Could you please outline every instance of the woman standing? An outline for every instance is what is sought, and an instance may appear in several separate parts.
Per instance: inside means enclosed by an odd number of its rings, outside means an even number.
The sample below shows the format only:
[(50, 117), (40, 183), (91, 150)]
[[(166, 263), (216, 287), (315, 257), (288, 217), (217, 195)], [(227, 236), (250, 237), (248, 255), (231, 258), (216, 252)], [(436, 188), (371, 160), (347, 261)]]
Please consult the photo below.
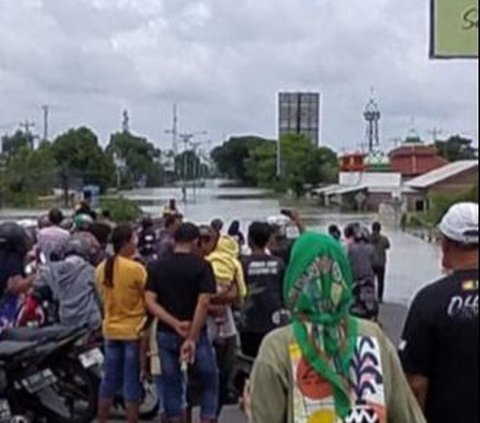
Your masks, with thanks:
[(269, 335), (264, 341), (252, 375), (251, 416), (253, 423), (293, 423), (314, 422), (337, 423), (343, 422), (358, 423), (368, 422), (387, 423), (426, 423), (422, 413), (410, 389), (394, 347), (376, 324), (353, 317), (349, 311), (352, 295), (352, 275), (348, 260), (340, 244), (327, 235), (305, 234), (295, 244), (286, 277), (284, 289), (285, 301), (292, 314), (292, 324)]
[(96, 271), (96, 282), (104, 304), (104, 312), (103, 333), (105, 341), (105, 372), (100, 389), (99, 414), (98, 419), (100, 423), (107, 423), (114, 396), (121, 391), (126, 402), (128, 423), (135, 423), (139, 421), (139, 404), (141, 399), (140, 366), (141, 332), (146, 320), (146, 310), (144, 300), (144, 290), (147, 278), (147, 273), (143, 266), (133, 260), (137, 246), (137, 239), (134, 231), (130, 226), (124, 225), (114, 229), (112, 236), (114, 255), (101, 264)]

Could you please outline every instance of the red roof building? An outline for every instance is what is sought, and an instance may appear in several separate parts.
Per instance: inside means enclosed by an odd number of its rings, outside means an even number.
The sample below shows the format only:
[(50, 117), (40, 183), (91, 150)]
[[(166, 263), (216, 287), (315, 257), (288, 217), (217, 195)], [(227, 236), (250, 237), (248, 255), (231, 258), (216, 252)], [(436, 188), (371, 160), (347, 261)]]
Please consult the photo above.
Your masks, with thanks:
[(427, 146), (420, 142), (417, 143), (407, 143), (391, 151), (389, 155), (391, 168), (391, 172), (400, 172), (404, 178), (413, 178), (443, 167), (449, 162), (438, 154), (436, 148), (433, 146)]

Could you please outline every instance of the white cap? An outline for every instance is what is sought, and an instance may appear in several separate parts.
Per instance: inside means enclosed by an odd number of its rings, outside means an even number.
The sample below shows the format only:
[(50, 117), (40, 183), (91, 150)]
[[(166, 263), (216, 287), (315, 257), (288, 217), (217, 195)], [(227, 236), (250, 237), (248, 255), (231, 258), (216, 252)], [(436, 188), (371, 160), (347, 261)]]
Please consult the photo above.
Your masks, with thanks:
[(479, 244), (479, 205), (474, 203), (458, 203), (450, 208), (444, 217), (439, 227), (439, 228), (443, 235), (452, 240), (464, 244)]

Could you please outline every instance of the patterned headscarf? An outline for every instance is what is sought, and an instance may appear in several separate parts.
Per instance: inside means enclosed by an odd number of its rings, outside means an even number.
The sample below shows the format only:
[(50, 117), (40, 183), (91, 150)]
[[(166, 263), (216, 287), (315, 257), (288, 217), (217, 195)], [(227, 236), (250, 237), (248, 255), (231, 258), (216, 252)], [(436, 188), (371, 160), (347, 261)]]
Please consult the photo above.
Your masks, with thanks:
[(336, 415), (343, 419), (350, 413), (352, 405), (348, 389), (348, 373), (358, 333), (358, 326), (356, 320), (350, 316), (349, 311), (352, 299), (352, 273), (345, 253), (340, 243), (325, 235), (308, 233), (301, 236), (294, 246), (285, 281), (284, 294), (286, 303), (292, 313), (294, 332), (303, 356), (314, 369), (331, 384), (334, 394)]

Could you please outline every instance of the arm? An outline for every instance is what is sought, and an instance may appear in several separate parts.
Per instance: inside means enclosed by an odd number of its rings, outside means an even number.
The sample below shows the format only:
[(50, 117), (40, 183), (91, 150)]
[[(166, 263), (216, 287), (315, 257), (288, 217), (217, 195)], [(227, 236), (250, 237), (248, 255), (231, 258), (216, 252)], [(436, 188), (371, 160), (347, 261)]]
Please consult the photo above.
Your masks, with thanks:
[(217, 294), (211, 297), (211, 306), (224, 305), (230, 305), (234, 304), (237, 300), (239, 295), (238, 291), (238, 287), (234, 282), (229, 288), (228, 290), (222, 293)]
[(192, 325), (191, 325), (187, 340), (192, 341), (196, 343), (198, 341), (201, 332), (205, 324), (207, 317), (211, 299), (211, 294), (201, 294), (199, 297)]
[(178, 320), (165, 309), (165, 308), (158, 304), (157, 299), (157, 294), (151, 291), (146, 291), (145, 296), (145, 301), (148, 311), (156, 318), (163, 323), (175, 330), (180, 336), (185, 337), (187, 336), (190, 325), (190, 322), (182, 322)]
[(422, 409), (425, 409), (426, 401), (428, 396), (429, 380), (429, 375), (432, 373), (431, 366), (435, 359), (435, 347), (432, 334), (433, 326), (431, 313), (428, 313), (427, 307), (430, 302), (423, 290), (417, 297), (413, 303), (407, 320), (399, 350), (404, 370), (407, 375), (410, 386)]
[(306, 232), (306, 227), (302, 219), (298, 210), (294, 210), (291, 214), (291, 219), (297, 228), (300, 234), (302, 234)]
[(426, 410), (426, 403), (429, 385), (429, 380), (421, 375), (409, 375), (408, 378), (408, 382), (422, 410)]
[(180, 355), (180, 362), (193, 364), (195, 359), (196, 351), (196, 344), (199, 339), (207, 318), (212, 298), (216, 295), (217, 289), (212, 266), (207, 261), (202, 261), (198, 282), (199, 295), (192, 325), (191, 326), (187, 337), (181, 348)]
[(211, 294), (201, 294), (199, 297), (195, 313), (193, 322), (189, 329), (188, 334), (181, 348), (180, 355), (180, 361), (183, 363), (194, 364), (196, 353), (196, 345), (200, 337), (201, 332), (205, 324), (208, 315), (211, 298)]
[(387, 353), (388, 373), (385, 379), (386, 384), (387, 408), (390, 422), (395, 423), (426, 423), (421, 409), (417, 400), (413, 394), (408, 381), (403, 372), (401, 364), (398, 355), (390, 341), (382, 334), (384, 341), (387, 345)]
[(391, 243), (389, 239), (390, 238), (385, 237), (385, 248), (386, 250), (390, 250), (391, 248)]
[(288, 379), (288, 375), (281, 371), (278, 360), (277, 355), (272, 352), (273, 349), (278, 349), (267, 339), (264, 343), (255, 364), (251, 377), (250, 410), (246, 410), (251, 416), (250, 423), (283, 423), (288, 421), (288, 408), (287, 406), (289, 399), (288, 393), (291, 388)]

